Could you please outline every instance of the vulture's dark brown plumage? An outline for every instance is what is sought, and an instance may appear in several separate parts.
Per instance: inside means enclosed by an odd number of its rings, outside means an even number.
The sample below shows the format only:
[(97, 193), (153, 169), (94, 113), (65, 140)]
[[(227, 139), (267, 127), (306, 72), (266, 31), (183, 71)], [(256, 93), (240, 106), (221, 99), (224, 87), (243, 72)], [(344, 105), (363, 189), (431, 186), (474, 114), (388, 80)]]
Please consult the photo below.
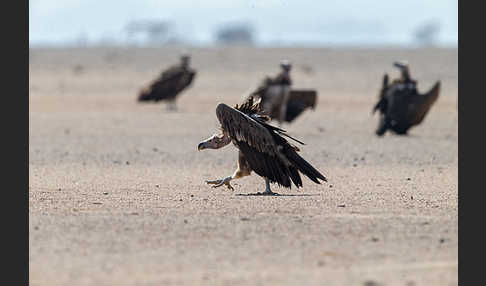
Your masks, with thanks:
[(138, 97), (138, 101), (152, 101), (156, 102), (161, 101), (165, 101), (174, 102), (177, 95), (178, 95), (185, 89), (190, 86), (193, 81), (196, 74), (195, 70), (183, 64), (173, 66), (161, 73), (161, 75), (145, 88), (141, 90)]
[(253, 171), (266, 179), (267, 188), (264, 194), (274, 194), (270, 191), (269, 182), (275, 183), (286, 188), (291, 188), (291, 182), (298, 188), (303, 186), (299, 171), (315, 183), (320, 184), (319, 180), (327, 181), (324, 176), (296, 152), (300, 150), (285, 139), (289, 138), (303, 145), (303, 143), (287, 135), (285, 130), (267, 124), (269, 119), (263, 112), (259, 103), (254, 104), (252, 97), (248, 97), (243, 104), (234, 108), (222, 103), (217, 106), (216, 114), (221, 126), (222, 134), (213, 136), (199, 144), (198, 150), (210, 148), (218, 149), (232, 142), (239, 150), (238, 168), (233, 175), (222, 180), (208, 181), (219, 186), (225, 184), (230, 188), (229, 181), (249, 174)]
[(420, 94), (416, 87), (416, 81), (411, 80), (397, 79), (390, 84), (387, 73), (384, 75), (382, 87), (379, 94), (379, 100), (375, 105), (372, 111), (373, 115), (378, 110), (380, 114), (380, 119), (376, 134), (380, 136), (384, 135), (387, 130), (391, 130), (397, 134), (403, 135), (407, 134), (408, 130), (412, 127), (421, 123), (438, 97), (440, 92), (440, 80), (425, 94)]

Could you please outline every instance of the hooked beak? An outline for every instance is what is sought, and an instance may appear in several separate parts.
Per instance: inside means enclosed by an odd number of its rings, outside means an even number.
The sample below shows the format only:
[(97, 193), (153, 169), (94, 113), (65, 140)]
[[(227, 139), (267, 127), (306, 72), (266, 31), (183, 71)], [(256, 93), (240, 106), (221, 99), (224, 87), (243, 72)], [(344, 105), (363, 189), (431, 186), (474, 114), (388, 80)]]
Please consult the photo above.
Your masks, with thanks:
[(203, 141), (198, 144), (198, 151), (206, 149), (218, 149), (228, 144), (231, 141), (224, 141), (221, 136), (222, 135), (214, 134), (209, 138)]
[(403, 69), (407, 67), (408, 65), (408, 64), (403, 62), (397, 61), (393, 63), (394, 66), (398, 68)]
[(205, 149), (205, 142), (202, 142), (198, 144), (198, 151), (200, 151), (204, 149)]

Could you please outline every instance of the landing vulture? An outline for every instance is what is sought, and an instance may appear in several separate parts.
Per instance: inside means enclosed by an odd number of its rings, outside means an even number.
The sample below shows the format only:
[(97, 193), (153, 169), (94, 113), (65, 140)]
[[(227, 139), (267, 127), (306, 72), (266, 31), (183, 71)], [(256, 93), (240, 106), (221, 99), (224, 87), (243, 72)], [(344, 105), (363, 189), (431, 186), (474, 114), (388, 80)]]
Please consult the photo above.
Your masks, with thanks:
[(390, 85), (387, 73), (384, 75), (382, 87), (380, 91), (379, 100), (374, 107), (372, 111), (373, 115), (378, 110), (380, 114), (380, 119), (376, 134), (380, 136), (384, 135), (387, 130), (391, 130), (397, 134), (405, 135), (411, 127), (420, 124), (424, 119), (426, 115), (439, 96), (440, 88), (440, 81), (437, 81), (435, 85), (425, 94), (420, 94), (417, 90), (416, 85), (416, 81), (411, 79), (409, 75), (408, 65), (400, 63), (394, 63), (395, 66), (400, 68), (402, 72), (402, 78), (394, 80)]
[(195, 76), (196, 72), (195, 70), (189, 67), (190, 58), (187, 54), (180, 57), (181, 61), (179, 65), (175, 65), (162, 72), (162, 74), (148, 86), (140, 91), (138, 98), (138, 101), (152, 101), (156, 102), (161, 101), (167, 101), (169, 109), (176, 109), (175, 102), (176, 96), (178, 95), (191, 84)]
[(282, 61), (281, 65), (282, 71), (274, 78), (266, 77), (255, 91), (249, 95), (261, 99), (261, 104), (264, 111), (268, 114), (271, 119), (276, 119), (280, 124), (283, 122), (291, 122), (305, 110), (308, 108), (314, 109), (317, 97), (317, 92), (314, 90), (292, 90), (290, 87), (292, 82), (291, 81), (289, 73), (292, 65), (287, 61)]
[(253, 97), (248, 97), (241, 106), (237, 105), (233, 108), (223, 103), (217, 105), (216, 114), (221, 126), (221, 134), (215, 134), (198, 145), (198, 150), (209, 149), (218, 149), (227, 145), (231, 142), (239, 149), (238, 162), (238, 167), (232, 175), (220, 180), (206, 181), (206, 183), (219, 187), (225, 184), (230, 190), (234, 189), (230, 184), (231, 180), (250, 175), (252, 171), (265, 178), (266, 188), (262, 195), (275, 195), (270, 188), (270, 182), (291, 189), (291, 182), (298, 188), (303, 186), (299, 172), (305, 175), (315, 183), (320, 184), (319, 180), (328, 181), (324, 176), (297, 153), (299, 149), (287, 141), (286, 137), (303, 145), (303, 143), (287, 135), (285, 130), (267, 124), (268, 118), (263, 112), (260, 106), (260, 102), (254, 103)]

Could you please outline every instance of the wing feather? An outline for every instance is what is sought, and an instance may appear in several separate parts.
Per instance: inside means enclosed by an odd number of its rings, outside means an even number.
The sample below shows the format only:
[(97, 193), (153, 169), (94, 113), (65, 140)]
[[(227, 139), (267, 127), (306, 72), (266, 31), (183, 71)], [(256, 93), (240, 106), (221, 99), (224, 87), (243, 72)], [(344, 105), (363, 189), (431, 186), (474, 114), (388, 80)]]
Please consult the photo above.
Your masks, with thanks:
[(275, 157), (278, 151), (273, 138), (268, 129), (251, 117), (223, 103), (219, 103), (216, 109), (216, 115), (225, 133), (233, 139), (246, 142), (249, 146), (254, 148), (260, 152), (264, 152)]
[(440, 91), (440, 81), (438, 81), (428, 92), (422, 95), (419, 95), (416, 100), (416, 108), (414, 111), (413, 118), (411, 124), (416, 125), (422, 122), (425, 117), (434, 103), (435, 103), (438, 98)]
[(317, 92), (314, 90), (292, 90), (289, 99), (287, 103), (286, 115), (285, 119), (287, 122), (291, 122), (297, 117), (304, 111), (308, 108), (314, 109), (317, 99)]

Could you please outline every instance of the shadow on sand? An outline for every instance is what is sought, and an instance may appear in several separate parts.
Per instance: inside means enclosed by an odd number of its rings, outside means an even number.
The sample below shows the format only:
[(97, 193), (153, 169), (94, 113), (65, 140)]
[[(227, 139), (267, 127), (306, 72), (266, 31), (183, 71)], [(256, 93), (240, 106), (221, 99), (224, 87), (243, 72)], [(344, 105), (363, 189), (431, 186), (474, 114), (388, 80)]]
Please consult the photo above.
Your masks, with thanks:
[(253, 196), (272, 197), (295, 197), (312, 196), (319, 196), (319, 194), (281, 194), (277, 193), (269, 194), (264, 194), (260, 192), (256, 192), (258, 193), (251, 193), (245, 194), (239, 193), (234, 195), (237, 196)]

